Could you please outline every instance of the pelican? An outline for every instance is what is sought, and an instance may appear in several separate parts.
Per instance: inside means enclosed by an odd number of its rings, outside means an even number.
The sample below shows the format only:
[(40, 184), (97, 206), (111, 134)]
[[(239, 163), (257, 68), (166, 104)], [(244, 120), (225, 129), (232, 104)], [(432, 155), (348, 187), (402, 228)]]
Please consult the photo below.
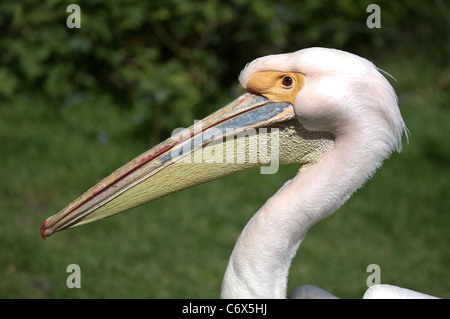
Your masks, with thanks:
[[(291, 262), (307, 232), (314, 224), (338, 210), (374, 173), (394, 151), (401, 152), (403, 135), (408, 136), (408, 131), (402, 118), (394, 89), (373, 63), (359, 56), (340, 50), (316, 47), (285, 54), (271, 55), (259, 58), (246, 65), (239, 77), (240, 85), (248, 91), (222, 108), (186, 129), (181, 131), (137, 157), (102, 180), (58, 213), (46, 219), (41, 228), (41, 235), (44, 239), (58, 231), (96, 221), (181, 190), (236, 172), (255, 167), (267, 167), (267, 157), (260, 156), (264, 146), (277, 164), (297, 163), (301, 166), (297, 174), (283, 185), (256, 213), (247, 224), (238, 238), (224, 275), (221, 291), (222, 298), (285, 298), (288, 274)], [(409, 290), (387, 285), (373, 286), (366, 293), (367, 297), (384, 297), (384, 291), (389, 290), (390, 296), (428, 297)], [(335, 296), (310, 286), (304, 286), (294, 292), (294, 296), (313, 295), (330, 298)], [(240, 153), (256, 152), (255, 160), (236, 161)], [(214, 154), (225, 160), (208, 160), (207, 155)], [(248, 147), (239, 149), (236, 145), (240, 141)]]

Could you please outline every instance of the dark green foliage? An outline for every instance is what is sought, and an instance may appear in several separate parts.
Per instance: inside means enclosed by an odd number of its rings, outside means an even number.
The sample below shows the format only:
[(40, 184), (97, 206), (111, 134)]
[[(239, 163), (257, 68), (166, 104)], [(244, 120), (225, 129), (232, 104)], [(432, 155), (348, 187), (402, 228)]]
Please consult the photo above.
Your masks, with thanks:
[(76, 1), (81, 9), (81, 29), (69, 29), (66, 25), (68, 1), (38, 1), (27, 0), (18, 2), (8, 1), (0, 3), (0, 21), (2, 32), (0, 43), (0, 95), (10, 99), (19, 93), (30, 96), (41, 95), (49, 101), (49, 109), (75, 103), (82, 103), (85, 98), (103, 96), (114, 102), (114, 107), (128, 107), (135, 117), (135, 133), (154, 136), (167, 135), (167, 128), (190, 125), (195, 116), (203, 115), (216, 107), (216, 102), (229, 97), (236, 87), (236, 76), (246, 63), (260, 55), (291, 51), (310, 46), (326, 46), (346, 49), (369, 57), (379, 50), (413, 50), (441, 63), (448, 62), (449, 8), (440, 0), (418, 6), (410, 1), (399, 2), (389, 1), (379, 3), (381, 10), (381, 29), (369, 29), (366, 25), (368, 1), (286, 1), (279, 3), (272, 1), (235, 0), (231, 1), (128, 1), (124, 0), (104, 1)]

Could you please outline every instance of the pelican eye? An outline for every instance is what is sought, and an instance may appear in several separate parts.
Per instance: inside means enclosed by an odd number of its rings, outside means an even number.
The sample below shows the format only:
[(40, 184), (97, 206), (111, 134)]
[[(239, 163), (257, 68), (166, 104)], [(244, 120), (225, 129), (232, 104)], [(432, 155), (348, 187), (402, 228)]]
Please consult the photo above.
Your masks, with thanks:
[(294, 81), (293, 81), (292, 77), (288, 76), (284, 76), (286, 77), (283, 77), (281, 84), (286, 88), (290, 88), (292, 85)]

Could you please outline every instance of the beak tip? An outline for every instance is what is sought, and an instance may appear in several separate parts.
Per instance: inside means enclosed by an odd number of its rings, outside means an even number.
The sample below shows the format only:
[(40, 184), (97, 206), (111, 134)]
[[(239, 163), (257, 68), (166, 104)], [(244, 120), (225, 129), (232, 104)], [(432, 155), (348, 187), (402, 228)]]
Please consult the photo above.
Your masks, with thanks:
[(47, 220), (45, 220), (41, 226), (40, 232), (41, 236), (44, 240), (48, 237), (52, 235), (55, 232), (51, 229), (47, 229), (46, 226)]
[(41, 226), (40, 232), (41, 236), (44, 240), (46, 239), (45, 228), (46, 221), (45, 220)]

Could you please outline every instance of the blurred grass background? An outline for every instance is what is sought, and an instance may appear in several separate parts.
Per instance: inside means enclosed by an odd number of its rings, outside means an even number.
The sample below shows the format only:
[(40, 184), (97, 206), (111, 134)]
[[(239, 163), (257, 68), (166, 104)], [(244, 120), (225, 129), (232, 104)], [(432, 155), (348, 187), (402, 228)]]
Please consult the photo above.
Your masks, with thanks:
[[(301, 284), (316, 284), (343, 298), (360, 298), (366, 289), (367, 265), (375, 263), (381, 267), (381, 281), (449, 298), (450, 242), (449, 186), (450, 150), (450, 5), (440, 0), (419, 4), (409, 1), (378, 1), (381, 11), (381, 29), (369, 29), (366, 25), (368, 1), (256, 1), (244, 0), (195, 2), (179, 1), (76, 1), (81, 9), (81, 29), (67, 29), (67, 1), (8, 1), (0, 3), (0, 245), (0, 298), (219, 298), (220, 286), (228, 259), (238, 235), (248, 220), (281, 185), (296, 173), (297, 165), (281, 167), (276, 175), (259, 175), (259, 169), (238, 174), (170, 196), (107, 220), (59, 233), (45, 241), (40, 238), (39, 229), (45, 218), (61, 209), (100, 179), (167, 136), (177, 127), (186, 127), (238, 95), (237, 74), (252, 59), (270, 53), (288, 52), (311, 46), (335, 47), (364, 56), (397, 78), (392, 83), (398, 94), (402, 113), (411, 135), (401, 154), (394, 154), (377, 174), (335, 214), (310, 230), (290, 268), (289, 291)], [(67, 266), (74, 263), (81, 267), (81, 289), (66, 288)]]

